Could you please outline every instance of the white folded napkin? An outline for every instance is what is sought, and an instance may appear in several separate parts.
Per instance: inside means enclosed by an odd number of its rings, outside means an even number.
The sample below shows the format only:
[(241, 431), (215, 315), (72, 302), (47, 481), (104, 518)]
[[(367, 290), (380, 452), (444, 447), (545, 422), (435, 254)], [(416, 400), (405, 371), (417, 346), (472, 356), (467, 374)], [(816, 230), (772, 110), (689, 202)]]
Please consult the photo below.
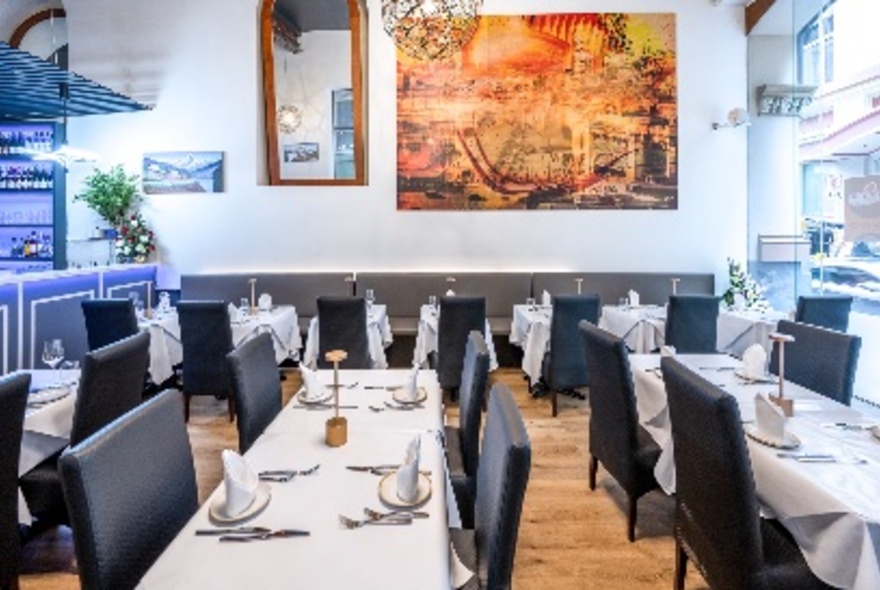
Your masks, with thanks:
[(455, 296), (455, 294), (454, 290), (450, 289), (448, 289), (445, 294), (447, 296)]
[(640, 296), (638, 292), (634, 290), (630, 289), (628, 293), (629, 306), (639, 306), (640, 302)]
[(781, 444), (785, 443), (785, 434), (786, 418), (781, 408), (770, 401), (766, 394), (758, 393), (755, 397), (755, 412), (756, 428), (759, 435), (766, 440), (772, 443)]
[(468, 583), (475, 574), (468, 568), (464, 564), (459, 557), (452, 543), (450, 542), (449, 562), (450, 570), (450, 584), (452, 588), (457, 589)]
[(229, 303), (228, 306), (228, 311), (230, 318), (234, 320), (238, 318), (239, 316), (239, 310), (233, 303)]
[(400, 499), (406, 502), (414, 502), (418, 497), (418, 484), (420, 452), (420, 436), (416, 435), (408, 445), (404, 461), (398, 471), (396, 476), (397, 482), (397, 494)]
[(253, 503), (259, 481), (257, 475), (247, 462), (239, 454), (234, 451), (226, 449), (222, 451), (222, 458), (224, 470), (224, 483), (226, 499), (225, 512), (227, 516), (234, 517), (242, 513)]
[(670, 345), (665, 345), (660, 348), (661, 357), (670, 357), (676, 355), (676, 350), (674, 346)]
[(754, 343), (747, 348), (743, 353), (742, 360), (742, 373), (745, 378), (750, 379), (762, 379), (766, 376), (767, 354), (761, 343)]
[(546, 290), (544, 290), (542, 294), (541, 301), (542, 306), (551, 306), (552, 304), (552, 297), (550, 293)]
[(746, 298), (740, 293), (735, 293), (734, 296), (733, 310), (745, 310), (747, 306)]
[(416, 401), (418, 397), (418, 393), (417, 382), (419, 370), (419, 366), (414, 366), (404, 385), (402, 398), (408, 401)]
[(159, 300), (157, 310), (162, 313), (167, 313), (170, 309), (171, 306), (169, 293), (165, 292), (161, 292), (159, 295)]
[(272, 299), (271, 295), (267, 293), (264, 293), (259, 296), (258, 301), (258, 308), (262, 311), (270, 311), (272, 307)]
[(324, 392), (325, 388), (318, 375), (317, 371), (312, 370), (303, 364), (300, 364), (300, 371), (306, 399), (317, 399), (321, 398)]

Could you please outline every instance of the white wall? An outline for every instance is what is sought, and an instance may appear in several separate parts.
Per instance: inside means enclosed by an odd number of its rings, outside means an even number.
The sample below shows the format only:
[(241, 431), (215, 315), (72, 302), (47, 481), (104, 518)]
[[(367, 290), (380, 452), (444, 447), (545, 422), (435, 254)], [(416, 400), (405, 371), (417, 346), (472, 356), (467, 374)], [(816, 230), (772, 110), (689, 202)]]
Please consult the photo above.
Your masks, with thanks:
[[(103, 32), (91, 30), (74, 14), (86, 4), (91, 14), (114, 10), (122, 19), (131, 12), (175, 15), (158, 28), (127, 26), (128, 43), (174, 40), (167, 60), (155, 59), (161, 84), (156, 109), (148, 113), (116, 115), (72, 121), (70, 142), (103, 153), (102, 168), (120, 162), (136, 172), (143, 152), (173, 150), (224, 150), (226, 157), (225, 194), (150, 196), (144, 209), (161, 242), (160, 260), (182, 273), (228, 269), (351, 270), (513, 270), (524, 269), (717, 272), (721, 289), (728, 255), (742, 260), (746, 254), (746, 136), (741, 129), (711, 130), (712, 121), (723, 121), (729, 109), (746, 103), (746, 45), (742, 6), (714, 6), (706, 0), (547, 0), (539, 5), (530, 0), (485, 0), (486, 14), (592, 11), (677, 12), (679, 103), (680, 202), (678, 211), (583, 211), (397, 212), (395, 188), (395, 47), (381, 28), (379, 0), (369, 0), (369, 187), (266, 187), (257, 0), (154, 0), (146, 4), (127, 0), (68, 0), (72, 69), (77, 70), (79, 37), (91, 34), (90, 51), (82, 60), (96, 65), (122, 52), (106, 47), (103, 57), (93, 43)], [(70, 235), (87, 235), (95, 225), (90, 213), (77, 203), (70, 206)], [(71, 170), (67, 187), (71, 196), (92, 167), (80, 165)]]

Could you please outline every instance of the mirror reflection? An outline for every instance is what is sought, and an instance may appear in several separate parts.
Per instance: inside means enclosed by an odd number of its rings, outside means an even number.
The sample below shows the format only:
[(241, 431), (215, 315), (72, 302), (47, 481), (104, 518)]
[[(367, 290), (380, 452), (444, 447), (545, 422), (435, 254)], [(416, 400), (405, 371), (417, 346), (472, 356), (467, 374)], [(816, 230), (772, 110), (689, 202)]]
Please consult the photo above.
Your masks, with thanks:
[(272, 184), (365, 184), (365, 111), (364, 98), (366, 19), (365, 0), (264, 0), (262, 19), (263, 65), (270, 180)]

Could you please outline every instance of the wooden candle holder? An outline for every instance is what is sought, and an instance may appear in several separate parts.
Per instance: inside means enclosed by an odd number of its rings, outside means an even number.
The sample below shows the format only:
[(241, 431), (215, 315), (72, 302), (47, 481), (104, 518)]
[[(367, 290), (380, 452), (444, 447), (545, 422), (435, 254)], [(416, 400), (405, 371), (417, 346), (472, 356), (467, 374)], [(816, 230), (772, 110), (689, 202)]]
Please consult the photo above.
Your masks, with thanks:
[(345, 445), (347, 441), (347, 421), (345, 417), (339, 416), (339, 380), (338, 376), (339, 364), (347, 358), (347, 352), (343, 350), (330, 350), (325, 355), (325, 360), (333, 363), (334, 378), (333, 382), (334, 398), (334, 417), (328, 419), (326, 423), (325, 440), (327, 445), (331, 447), (339, 447)]
[(680, 280), (680, 278), (671, 278), (670, 280), (672, 287), (672, 295), (677, 295), (677, 285)]
[(794, 341), (794, 337), (790, 335), (774, 332), (769, 335), (769, 339), (777, 343), (778, 357), (778, 395), (775, 396), (771, 394), (767, 397), (781, 409), (786, 417), (792, 417), (794, 414), (794, 407), (793, 400), (784, 397), (784, 347), (785, 343)]
[(577, 294), (580, 295), (582, 294), (582, 286), (583, 278), (576, 278), (575, 280), (577, 287)]

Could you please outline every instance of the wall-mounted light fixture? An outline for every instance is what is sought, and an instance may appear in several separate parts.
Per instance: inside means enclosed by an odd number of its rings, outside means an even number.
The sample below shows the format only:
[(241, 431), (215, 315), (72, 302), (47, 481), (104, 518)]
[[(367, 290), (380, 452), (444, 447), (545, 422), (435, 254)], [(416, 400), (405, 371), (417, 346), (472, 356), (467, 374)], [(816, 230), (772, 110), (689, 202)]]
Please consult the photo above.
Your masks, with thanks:
[(785, 116), (800, 116), (801, 110), (812, 103), (814, 95), (817, 89), (815, 86), (770, 85), (758, 86), (758, 115)]
[(712, 123), (712, 129), (717, 130), (721, 128), (731, 128), (746, 125), (750, 125), (750, 122), (748, 112), (743, 108), (734, 108), (729, 111), (727, 118), (727, 122), (723, 123)]

